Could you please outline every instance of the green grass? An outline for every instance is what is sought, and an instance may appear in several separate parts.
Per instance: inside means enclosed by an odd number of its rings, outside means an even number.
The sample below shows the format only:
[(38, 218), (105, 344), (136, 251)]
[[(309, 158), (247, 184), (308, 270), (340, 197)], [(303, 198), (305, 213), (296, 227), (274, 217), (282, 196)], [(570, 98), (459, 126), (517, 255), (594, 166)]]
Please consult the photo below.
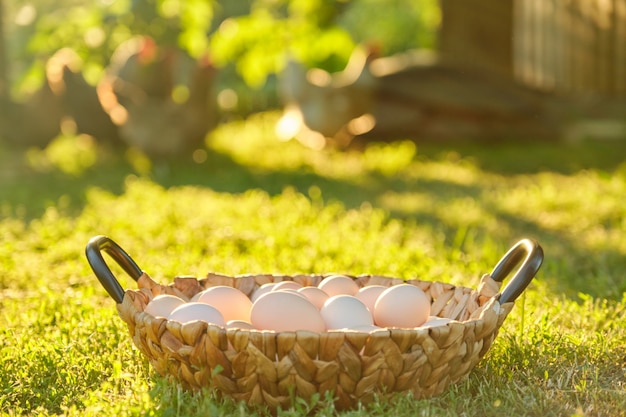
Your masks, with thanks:
[[(0, 148), (0, 411), (5, 415), (123, 416), (128, 415), (264, 415), (262, 411), (216, 397), (213, 392), (189, 393), (155, 374), (133, 345), (113, 303), (91, 272), (83, 254), (88, 238), (103, 233), (117, 241), (157, 280), (167, 284), (175, 274), (202, 276), (211, 270), (232, 274), (251, 272), (307, 273), (337, 271), (430, 279), (474, 287), (482, 273), (489, 272), (510, 246), (523, 236), (538, 239), (545, 251), (545, 262), (536, 279), (517, 302), (489, 353), (467, 378), (437, 398), (419, 401), (403, 394), (353, 411), (337, 412), (327, 398), (319, 398), (315, 405), (300, 402), (278, 415), (472, 416), (476, 415), (581, 416), (624, 415), (626, 408), (626, 183), (626, 143), (506, 144), (499, 146), (370, 145), (363, 153), (307, 150), (295, 143), (277, 143), (270, 130), (276, 115), (268, 114), (223, 127), (212, 136), (207, 154), (174, 163), (153, 165), (133, 153), (122, 157), (87, 140), (61, 139), (45, 151), (31, 151), (26, 155)], [(114, 268), (126, 288), (134, 285)]]

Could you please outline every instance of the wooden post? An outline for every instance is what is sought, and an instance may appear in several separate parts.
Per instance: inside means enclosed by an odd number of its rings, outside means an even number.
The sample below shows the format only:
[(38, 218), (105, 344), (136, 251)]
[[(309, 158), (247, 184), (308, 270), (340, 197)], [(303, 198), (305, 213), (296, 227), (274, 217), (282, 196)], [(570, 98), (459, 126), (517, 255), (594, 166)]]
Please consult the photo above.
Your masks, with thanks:
[(613, 0), (613, 10), (612, 19), (613, 37), (612, 54), (613, 60), (612, 64), (613, 78), (613, 91), (615, 95), (626, 96), (626, 2), (619, 0)]
[(514, 0), (441, 0), (442, 22), (439, 35), (439, 50), (443, 62), (459, 67), (478, 69), (498, 73), (512, 79), (513, 75), (513, 18)]
[(4, 30), (4, 7), (3, 0), (0, 0), (0, 99), (8, 98), (9, 88), (8, 84), (7, 57), (6, 44)]

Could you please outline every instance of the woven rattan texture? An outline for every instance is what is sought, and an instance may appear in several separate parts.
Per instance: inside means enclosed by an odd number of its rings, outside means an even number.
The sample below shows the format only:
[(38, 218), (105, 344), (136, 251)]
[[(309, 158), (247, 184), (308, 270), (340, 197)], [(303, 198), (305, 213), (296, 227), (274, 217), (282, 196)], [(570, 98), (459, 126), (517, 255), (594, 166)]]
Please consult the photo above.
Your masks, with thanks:
[(252, 405), (266, 405), (273, 409), (287, 407), (295, 396), (309, 399), (316, 393), (332, 392), (340, 409), (351, 408), (359, 403), (366, 404), (376, 396), (401, 391), (410, 391), (419, 398), (439, 395), (451, 384), (464, 378), (489, 349), (502, 323), (512, 308), (513, 302), (500, 305), (496, 296), (500, 285), (485, 274), (476, 290), (443, 283), (372, 276), (351, 277), (361, 286), (378, 284), (388, 286), (407, 283), (420, 287), (431, 298), (431, 314), (456, 320), (446, 325), (427, 329), (383, 329), (367, 333), (348, 331), (316, 333), (307, 331), (283, 332), (229, 329), (200, 322), (183, 324), (152, 316), (142, 311), (153, 296), (163, 293), (174, 294), (186, 299), (211, 286), (225, 285), (237, 288), (249, 296), (264, 283), (291, 280), (307, 285), (318, 285), (324, 275), (254, 275), (235, 277), (211, 274), (205, 279), (178, 277), (171, 285), (161, 286), (145, 274), (138, 281), (140, 290), (127, 290), (123, 302), (117, 306), (120, 316), (127, 324), (134, 343), (161, 375), (169, 375), (188, 388), (214, 387), (223, 394)]

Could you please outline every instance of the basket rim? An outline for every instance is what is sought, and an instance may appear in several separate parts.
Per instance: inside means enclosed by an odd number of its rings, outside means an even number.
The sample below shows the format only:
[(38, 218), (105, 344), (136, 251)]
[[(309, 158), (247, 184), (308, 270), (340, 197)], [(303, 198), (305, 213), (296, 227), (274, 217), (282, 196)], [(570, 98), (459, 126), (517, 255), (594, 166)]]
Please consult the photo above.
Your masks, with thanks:
[[(176, 283), (182, 280), (188, 281), (192, 280), (198, 283), (210, 283), (211, 278), (231, 280), (235, 282), (241, 279), (252, 279), (259, 277), (280, 280), (268, 282), (276, 283), (284, 281), (294, 281), (293, 278), (308, 279), (315, 278), (322, 279), (329, 276), (338, 275), (337, 273), (312, 274), (295, 274), (291, 275), (279, 274), (247, 274), (228, 275), (210, 272), (207, 277), (201, 278), (190, 275), (176, 276), (170, 284), (160, 284), (143, 271), (142, 275), (137, 281), (139, 289), (125, 289), (122, 303), (118, 304), (118, 312), (123, 304), (132, 304), (136, 314), (146, 315), (138, 321), (146, 320), (158, 322), (171, 323), (175, 325), (185, 326), (191, 323), (202, 322), (208, 329), (212, 328), (232, 333), (240, 332), (267, 335), (271, 336), (290, 333), (304, 333), (323, 334), (334, 333), (367, 334), (380, 334), (393, 331), (404, 331), (429, 332), (432, 327), (416, 327), (412, 328), (400, 327), (383, 327), (369, 331), (349, 329), (343, 329), (325, 330), (321, 332), (313, 332), (306, 330), (278, 331), (263, 329), (256, 329), (230, 328), (220, 325), (197, 320), (187, 323), (182, 323), (162, 317), (156, 317), (144, 311), (141, 307), (144, 303), (136, 303), (134, 297), (131, 301), (130, 293), (147, 297), (154, 297), (160, 294), (170, 294), (180, 296), (187, 302), (192, 298), (174, 290)], [(366, 274), (353, 275), (349, 274), (339, 274), (354, 279), (361, 289), (369, 284), (362, 281), (374, 278), (376, 282), (388, 281), (390, 287), (402, 284), (407, 284), (419, 286), (419, 284), (441, 285), (449, 291), (458, 289), (478, 295), (482, 284), (487, 283), (486, 288), (490, 289), (493, 294), (485, 298), (479, 309), (481, 311), (487, 308), (496, 308), (498, 313), (502, 305), (499, 301), (500, 295), (499, 288), (501, 283), (493, 280), (489, 274), (484, 274), (480, 280), (480, 284), (475, 288), (438, 281), (423, 280), (418, 278), (406, 279), (380, 275)], [(439, 326), (462, 325), (470, 325), (482, 319), (480, 314), (474, 314), (464, 320), (451, 319), (451, 321)], [(200, 291), (219, 285), (200, 286)], [(497, 307), (489, 307), (489, 303), (497, 303)], [(430, 315), (435, 317), (448, 318), (438, 315)], [(253, 294), (243, 293), (249, 297)], [(513, 305), (513, 300), (507, 303)], [(255, 288), (259, 288), (261, 284)]]

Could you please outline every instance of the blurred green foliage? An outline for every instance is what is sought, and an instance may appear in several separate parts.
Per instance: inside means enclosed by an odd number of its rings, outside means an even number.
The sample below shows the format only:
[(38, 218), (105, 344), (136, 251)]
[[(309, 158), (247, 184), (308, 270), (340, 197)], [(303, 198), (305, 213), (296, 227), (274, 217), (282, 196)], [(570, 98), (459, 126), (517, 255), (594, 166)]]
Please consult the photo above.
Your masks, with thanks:
[(269, 75), (280, 73), (288, 55), (308, 65), (335, 71), (342, 69), (356, 44), (366, 42), (375, 42), (385, 55), (412, 48), (434, 48), (439, 16), (438, 0), (142, 0), (100, 0), (92, 2), (77, 0), (19, 0), (4, 3), (6, 19), (5, 28), (11, 65), (10, 72), (15, 92), (33, 91), (42, 81), (46, 59), (63, 46), (73, 48), (85, 62), (83, 70), (88, 81), (95, 84), (102, 74), (114, 49), (122, 42), (137, 34), (150, 35), (162, 44), (177, 44), (196, 57), (208, 53), (216, 65), (234, 70), (248, 86), (260, 88), (266, 84)]
[(329, 17), (329, 4), (335, 1), (323, 0), (307, 2), (300, 0), (284, 1), (286, 7), (279, 7), (278, 2), (274, 2), (274, 7), (267, 7), (265, 1), (257, 1), (248, 15), (227, 18), (221, 23), (211, 39), (211, 53), (219, 65), (235, 61), (237, 70), (250, 86), (262, 86), (268, 74), (277, 73), (282, 70), (286, 54), (291, 54), (301, 61), (312, 64), (337, 66), (343, 64), (354, 47), (354, 43), (347, 32), (331, 22), (335, 17)]

